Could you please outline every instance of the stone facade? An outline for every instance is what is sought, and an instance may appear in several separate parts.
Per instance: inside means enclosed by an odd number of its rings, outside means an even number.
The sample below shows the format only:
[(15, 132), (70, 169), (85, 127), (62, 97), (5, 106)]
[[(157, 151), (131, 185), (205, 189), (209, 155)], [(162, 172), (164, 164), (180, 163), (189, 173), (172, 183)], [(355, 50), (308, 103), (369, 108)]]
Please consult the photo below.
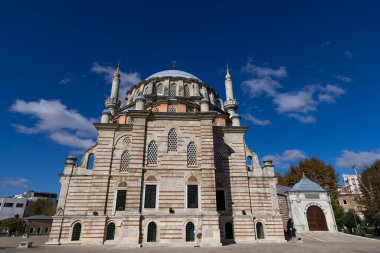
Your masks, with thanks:
[[(246, 146), (244, 136), (248, 128), (240, 126), (240, 117), (236, 112), (238, 105), (232, 94), (232, 82), (228, 71), (226, 76), (227, 100), (223, 103), (216, 92), (198, 78), (188, 73), (175, 70), (159, 72), (135, 85), (126, 94), (127, 105), (122, 107), (117, 95), (120, 82), (119, 66), (113, 81), (111, 96), (106, 101), (107, 109), (103, 112), (101, 122), (94, 124), (98, 132), (97, 143), (84, 152), (81, 163), (77, 164), (75, 157), (69, 156), (60, 177), (61, 189), (57, 211), (53, 221), (49, 244), (67, 244), (71, 243), (90, 244), (115, 244), (133, 247), (160, 245), (218, 246), (225, 243), (284, 242), (283, 227), (276, 194), (276, 180), (272, 163), (268, 160), (261, 168), (256, 154)], [(252, 159), (252, 164), (247, 167), (246, 158)]]

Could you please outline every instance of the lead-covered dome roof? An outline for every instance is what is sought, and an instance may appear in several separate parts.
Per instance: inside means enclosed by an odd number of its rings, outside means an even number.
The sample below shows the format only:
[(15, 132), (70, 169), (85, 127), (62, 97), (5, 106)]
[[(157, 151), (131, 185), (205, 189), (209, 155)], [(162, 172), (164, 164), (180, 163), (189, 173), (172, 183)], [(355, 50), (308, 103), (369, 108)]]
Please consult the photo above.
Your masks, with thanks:
[(195, 79), (199, 81), (201, 81), (199, 78), (187, 72), (178, 70), (163, 70), (165, 71), (161, 71), (147, 77), (146, 80), (153, 78), (160, 77), (177, 77), (190, 78)]

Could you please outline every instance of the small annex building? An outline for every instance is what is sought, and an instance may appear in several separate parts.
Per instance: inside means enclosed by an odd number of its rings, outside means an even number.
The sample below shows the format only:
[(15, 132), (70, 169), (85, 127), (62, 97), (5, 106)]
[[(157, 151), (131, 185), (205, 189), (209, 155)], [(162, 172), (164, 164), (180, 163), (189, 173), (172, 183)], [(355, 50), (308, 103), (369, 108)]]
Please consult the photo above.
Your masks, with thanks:
[(290, 218), (293, 220), (294, 226), (298, 234), (299, 233), (314, 231), (324, 231), (337, 232), (337, 227), (331, 204), (331, 200), (326, 190), (303, 175), (302, 179), (292, 187), (288, 187), (280, 185), (277, 185), (277, 192), (280, 210), (283, 222), (284, 230), (287, 228), (287, 223)]

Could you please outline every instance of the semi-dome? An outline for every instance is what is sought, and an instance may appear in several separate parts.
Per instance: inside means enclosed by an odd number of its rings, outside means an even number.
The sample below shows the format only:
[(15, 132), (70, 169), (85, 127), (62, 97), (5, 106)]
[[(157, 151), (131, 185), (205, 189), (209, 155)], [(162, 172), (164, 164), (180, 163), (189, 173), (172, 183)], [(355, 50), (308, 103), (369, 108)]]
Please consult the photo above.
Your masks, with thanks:
[(195, 79), (199, 81), (201, 81), (199, 78), (187, 72), (178, 70), (165, 70), (156, 73), (146, 78), (146, 80), (151, 79), (149, 78), (162, 77), (169, 77), (169, 76), (173, 77), (177, 77), (190, 78)]

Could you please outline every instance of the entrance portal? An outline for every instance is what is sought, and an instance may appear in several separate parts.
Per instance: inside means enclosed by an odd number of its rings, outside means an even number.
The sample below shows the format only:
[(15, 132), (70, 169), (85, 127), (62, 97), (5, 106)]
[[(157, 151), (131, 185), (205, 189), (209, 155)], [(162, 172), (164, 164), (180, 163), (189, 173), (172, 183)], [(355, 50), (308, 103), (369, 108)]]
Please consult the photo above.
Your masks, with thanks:
[(328, 231), (328, 229), (325, 216), (322, 209), (320, 207), (316, 206), (310, 206), (307, 210), (307, 222), (308, 220), (309, 231)]

